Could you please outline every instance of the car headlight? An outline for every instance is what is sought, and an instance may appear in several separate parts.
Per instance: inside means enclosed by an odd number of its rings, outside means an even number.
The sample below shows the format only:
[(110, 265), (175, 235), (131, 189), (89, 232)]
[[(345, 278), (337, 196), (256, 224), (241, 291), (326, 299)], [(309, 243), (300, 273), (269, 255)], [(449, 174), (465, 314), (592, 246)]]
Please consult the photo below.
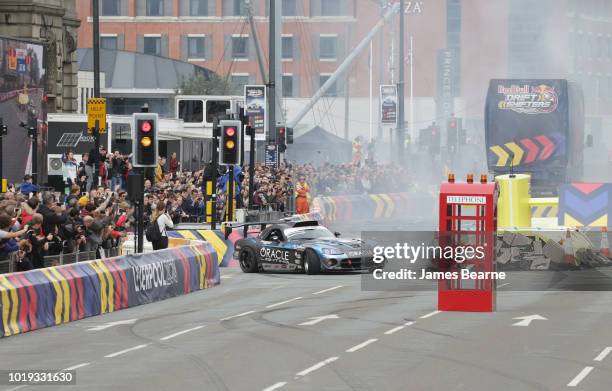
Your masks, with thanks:
[(323, 254), (328, 255), (339, 255), (343, 254), (343, 252), (339, 250), (332, 248), (323, 248), (322, 251)]

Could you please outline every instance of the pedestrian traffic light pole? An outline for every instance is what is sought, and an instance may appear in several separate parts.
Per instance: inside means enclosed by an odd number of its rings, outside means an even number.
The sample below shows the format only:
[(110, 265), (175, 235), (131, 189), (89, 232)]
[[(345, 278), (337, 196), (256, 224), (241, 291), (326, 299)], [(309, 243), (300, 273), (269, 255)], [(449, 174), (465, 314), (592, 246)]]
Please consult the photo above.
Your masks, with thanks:
[(234, 188), (235, 190), (234, 177), (234, 165), (229, 165), (229, 179), (227, 183), (227, 198), (226, 202), (227, 208), (227, 217), (226, 221), (229, 222), (234, 221), (234, 207), (235, 193)]
[(219, 142), (220, 130), (219, 121), (216, 117), (213, 124), (213, 143), (212, 164), (213, 168), (212, 189), (211, 199), (212, 203), (211, 214), (211, 229), (214, 230), (216, 229), (217, 216), (216, 204), (217, 200), (217, 181), (219, 157)]
[[(101, 98), (100, 85), (100, 49), (99, 45), (100, 41), (99, 24), (99, 13), (100, 9), (99, 4), (99, 0), (92, 0), (93, 33), (93, 54), (94, 88), (94, 98)], [(102, 160), (99, 153), (100, 141), (100, 135), (99, 131), (100, 127), (99, 121), (96, 121), (96, 125), (93, 131), (95, 145), (94, 156), (92, 156), (93, 160), (93, 185), (96, 186), (100, 185), (98, 178), (99, 174), (99, 168)]]
[(3, 155), (4, 157), (3, 148), (3, 139), (6, 134), (6, 128), (3, 122), (3, 118), (1, 116), (0, 119), (0, 182), (1, 180), (0, 187), (0, 192), (2, 193), (6, 192), (6, 188), (5, 181), (3, 174)]
[[(274, 0), (269, 0), (269, 64), (267, 96), (268, 137), (270, 141), (277, 145), (276, 134), (276, 99), (275, 92), (276, 62), (276, 21), (276, 9)], [(278, 168), (278, 157), (276, 160), (276, 168)]]
[(398, 92), (398, 110), (397, 143), (397, 160), (400, 164), (404, 162), (405, 138), (405, 90), (405, 74), (404, 70), (405, 66), (405, 44), (404, 40), (405, 30), (405, 0), (400, 0), (399, 21), (399, 63), (398, 82), (397, 86)]

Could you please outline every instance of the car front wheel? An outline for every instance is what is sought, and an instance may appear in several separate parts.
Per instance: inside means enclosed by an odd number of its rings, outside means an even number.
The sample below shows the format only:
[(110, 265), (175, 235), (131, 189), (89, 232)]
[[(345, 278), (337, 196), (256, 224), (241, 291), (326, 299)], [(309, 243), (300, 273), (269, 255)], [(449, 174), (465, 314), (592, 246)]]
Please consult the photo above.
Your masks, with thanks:
[(319, 256), (312, 250), (308, 249), (305, 253), (304, 265), (303, 265), (305, 273), (310, 275), (319, 274), (321, 268), (321, 264)]

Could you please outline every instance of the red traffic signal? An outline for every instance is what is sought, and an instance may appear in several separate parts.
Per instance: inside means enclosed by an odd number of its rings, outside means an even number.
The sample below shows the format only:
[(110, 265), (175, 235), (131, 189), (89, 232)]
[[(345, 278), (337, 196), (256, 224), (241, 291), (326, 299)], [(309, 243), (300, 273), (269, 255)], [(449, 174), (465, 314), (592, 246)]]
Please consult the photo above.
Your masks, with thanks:
[(158, 116), (154, 113), (135, 113), (133, 116), (133, 142), (132, 146), (133, 156), (132, 163), (134, 167), (155, 167), (157, 164), (158, 148), (158, 139), (157, 135), (158, 131)]
[(220, 155), (219, 163), (225, 165), (235, 165), (240, 164), (241, 158), (241, 149), (242, 135), (241, 129), (242, 123), (237, 120), (222, 120), (219, 124), (221, 131)]
[(150, 121), (142, 121), (141, 124), (140, 128), (141, 132), (147, 133), (151, 131), (153, 126), (152, 125)]

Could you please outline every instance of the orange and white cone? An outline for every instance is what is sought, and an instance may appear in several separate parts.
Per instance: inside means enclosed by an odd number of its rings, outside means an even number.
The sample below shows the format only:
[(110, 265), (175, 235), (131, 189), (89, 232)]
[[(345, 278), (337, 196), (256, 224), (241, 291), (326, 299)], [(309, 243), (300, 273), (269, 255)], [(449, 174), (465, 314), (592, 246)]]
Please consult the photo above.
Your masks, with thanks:
[(573, 242), (570, 231), (571, 230), (567, 229), (566, 234), (566, 238), (563, 244), (564, 254), (564, 263), (569, 265), (574, 266), (576, 265), (576, 261), (574, 253), (573, 244)]
[(610, 252), (608, 234), (607, 227), (602, 227), (601, 230), (602, 234), (600, 248), (600, 255), (601, 255), (608, 258), (610, 257)]

